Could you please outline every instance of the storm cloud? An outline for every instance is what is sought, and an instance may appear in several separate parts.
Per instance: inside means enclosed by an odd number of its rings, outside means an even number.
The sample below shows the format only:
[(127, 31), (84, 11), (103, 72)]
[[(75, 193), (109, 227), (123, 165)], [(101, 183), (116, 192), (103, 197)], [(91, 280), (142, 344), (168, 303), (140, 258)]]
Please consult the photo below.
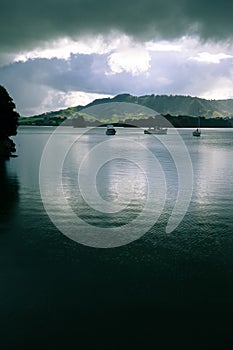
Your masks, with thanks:
[(233, 56), (228, 55), (212, 54), (201, 55), (190, 49), (186, 52), (181, 50), (173, 52), (161, 51), (149, 51), (150, 59), (147, 71), (143, 69), (134, 74), (135, 62), (133, 62), (133, 70), (123, 69), (119, 72), (119, 66), (111, 66), (111, 53), (105, 54), (72, 54), (68, 60), (55, 58), (50, 59), (44, 58), (30, 59), (24, 62), (16, 62), (12, 64), (0, 67), (0, 81), (8, 90), (16, 102), (17, 110), (24, 116), (33, 115), (48, 111), (55, 110), (76, 105), (84, 105), (96, 98), (104, 96), (113, 96), (120, 93), (130, 93), (134, 95), (157, 94), (176, 94), (198, 96), (209, 98), (226, 98), (233, 97), (233, 69)]
[(84, 35), (103, 34), (118, 31), (134, 37), (140, 40), (148, 40), (152, 38), (169, 39), (180, 37), (184, 35), (193, 34), (197, 35), (204, 39), (220, 40), (232, 38), (233, 32), (233, 24), (232, 17), (233, 3), (228, 0), (215, 1), (207, 0), (138, 0), (134, 1), (128, 0), (111, 1), (107, 0), (41, 0), (36, 2), (29, 0), (1, 0), (0, 9), (0, 49), (6, 56), (17, 51), (29, 50), (47, 41), (55, 40), (61, 37), (67, 37), (76, 38)]
[(84, 105), (95, 98), (114, 95), (127, 92), (135, 95), (156, 94), (173, 94), (192, 95), (209, 98), (233, 98), (233, 24), (232, 17), (233, 3), (228, 0), (217, 1), (203, 0), (142, 0), (138, 1), (120, 0), (116, 1), (104, 0), (42, 0), (35, 2), (27, 0), (0, 0), (0, 84), (4, 85), (16, 103), (17, 109), (21, 115), (30, 115), (80, 104)]

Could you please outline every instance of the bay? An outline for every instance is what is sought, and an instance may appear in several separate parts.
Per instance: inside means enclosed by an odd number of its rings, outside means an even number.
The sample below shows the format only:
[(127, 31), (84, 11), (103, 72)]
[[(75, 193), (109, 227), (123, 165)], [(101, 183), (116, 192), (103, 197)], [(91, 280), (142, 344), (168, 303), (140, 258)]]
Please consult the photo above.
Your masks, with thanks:
[[(169, 130), (168, 134), (157, 137), (143, 134), (141, 129), (119, 129), (106, 149), (111, 160), (96, 170), (93, 161), (85, 163), (87, 179), (93, 169), (96, 176), (96, 187), (101, 196), (109, 204), (118, 202), (126, 209), (116, 213), (107, 213), (87, 205), (78, 188), (79, 167), (85, 156), (109, 139), (102, 128), (91, 130), (62, 127), (53, 138), (54, 147), (51, 159), (57, 160), (65, 146), (70, 148), (64, 159), (62, 174), (62, 190), (72, 212), (81, 218), (84, 226), (88, 224), (105, 231), (112, 227), (122, 227), (138, 217), (146, 202), (148, 195), (148, 180), (150, 192), (156, 191), (155, 210), (153, 206), (147, 210), (146, 215), (137, 224), (140, 232), (150, 222), (150, 228), (140, 238), (114, 248), (96, 248), (71, 240), (54, 225), (44, 207), (39, 184), (41, 156), (55, 129), (51, 127), (20, 127), (15, 138), (18, 157), (2, 163), (0, 179), (1, 194), (0, 232), (1, 285), (0, 289), (1, 325), (1, 341), (3, 348), (27, 348), (40, 348), (45, 344), (52, 348), (59, 345), (70, 346), (74, 344), (86, 347), (100, 341), (103, 348), (111, 348), (110, 343), (120, 348), (123, 344), (130, 348), (131, 344), (156, 344), (165, 347), (177, 346), (187, 348), (193, 346), (201, 349), (218, 348), (231, 340), (233, 301), (233, 217), (233, 133), (232, 129), (203, 129), (201, 138), (194, 138), (190, 129)], [(186, 147), (191, 160), (193, 175), (193, 190), (189, 206), (181, 223), (170, 233), (166, 233), (166, 226), (175, 204), (179, 189), (179, 172), (174, 158), (165, 147), (170, 144), (174, 154), (179, 155), (180, 146)], [(49, 176), (44, 181), (51, 190), (48, 194), (48, 200), (64, 227), (70, 227), (70, 215), (64, 215), (64, 206), (53, 193), (54, 176)], [(151, 153), (155, 156), (161, 168), (157, 167), (151, 177), (152, 162)], [(187, 158), (182, 158), (180, 164), (183, 172), (186, 167), (188, 176)], [(165, 195), (162, 187), (161, 174), (165, 180), (166, 188)], [(105, 159), (100, 149), (97, 162)], [(156, 220), (152, 217), (162, 209)], [(85, 192), (91, 199), (92, 193)], [(49, 170), (54, 164), (47, 164)]]

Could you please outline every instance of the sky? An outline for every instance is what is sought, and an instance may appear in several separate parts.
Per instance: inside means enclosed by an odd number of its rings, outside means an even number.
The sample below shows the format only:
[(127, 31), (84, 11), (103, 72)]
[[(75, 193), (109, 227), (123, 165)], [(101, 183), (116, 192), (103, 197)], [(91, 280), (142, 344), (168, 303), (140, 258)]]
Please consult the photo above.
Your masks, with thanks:
[(233, 23), (232, 18), (233, 2), (229, 0), (214, 1), (206, 0), (120, 0), (116, 1), (106, 0), (41, 0), (37, 2), (26, 0), (0, 0), (0, 84), (4, 86), (12, 97), (21, 116), (28, 116), (79, 105), (85, 105), (97, 98), (114, 96), (121, 93), (129, 93), (136, 96), (149, 94), (188, 95), (211, 99), (220, 99), (233, 98)]

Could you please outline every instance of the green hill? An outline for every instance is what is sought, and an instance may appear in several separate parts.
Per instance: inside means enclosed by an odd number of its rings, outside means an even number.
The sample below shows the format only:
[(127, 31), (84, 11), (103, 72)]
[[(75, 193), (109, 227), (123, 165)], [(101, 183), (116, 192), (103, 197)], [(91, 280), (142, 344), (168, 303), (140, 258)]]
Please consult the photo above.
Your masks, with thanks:
[[(72, 123), (68, 121), (81, 115), (88, 122), (92, 122), (96, 119), (102, 122), (115, 122), (119, 120), (130, 119), (136, 119), (145, 118), (148, 113), (147, 107), (151, 109), (159, 114), (167, 115), (168, 114), (175, 116), (201, 116), (207, 118), (224, 118), (228, 117), (232, 118), (233, 114), (233, 99), (221, 100), (208, 100), (196, 97), (177, 95), (157, 95), (133, 96), (129, 94), (121, 94), (111, 98), (98, 99), (85, 106), (78, 106), (56, 111), (49, 112), (39, 115), (26, 118), (21, 118), (20, 124), (53, 125), (59, 125), (62, 121), (67, 120), (67, 124)], [(129, 103), (137, 105), (137, 108), (133, 106), (129, 106), (125, 109), (124, 103)], [(111, 106), (112, 102), (116, 103)], [(102, 105), (106, 103), (106, 107)], [(102, 106), (98, 108), (101, 103)]]
[(152, 109), (161, 114), (183, 115), (198, 116), (203, 116), (207, 118), (218, 117), (224, 117), (233, 116), (233, 99), (221, 100), (208, 100), (196, 97), (177, 95), (151, 95), (139, 96), (139, 97), (128, 94), (121, 94), (112, 98), (108, 98), (100, 99), (94, 101), (85, 107), (87, 107), (102, 103), (116, 102), (120, 102), (135, 103)]

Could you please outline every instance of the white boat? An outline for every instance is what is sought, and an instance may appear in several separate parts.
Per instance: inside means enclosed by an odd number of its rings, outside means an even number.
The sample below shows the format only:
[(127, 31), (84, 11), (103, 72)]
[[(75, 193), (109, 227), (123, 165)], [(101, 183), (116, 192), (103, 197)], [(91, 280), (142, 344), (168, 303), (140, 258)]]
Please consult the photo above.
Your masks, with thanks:
[(116, 133), (116, 131), (113, 125), (107, 125), (106, 134), (107, 135), (115, 135)]
[(144, 134), (167, 134), (167, 130), (169, 129), (165, 128), (157, 127), (151, 128), (151, 127), (149, 128), (144, 130)]

